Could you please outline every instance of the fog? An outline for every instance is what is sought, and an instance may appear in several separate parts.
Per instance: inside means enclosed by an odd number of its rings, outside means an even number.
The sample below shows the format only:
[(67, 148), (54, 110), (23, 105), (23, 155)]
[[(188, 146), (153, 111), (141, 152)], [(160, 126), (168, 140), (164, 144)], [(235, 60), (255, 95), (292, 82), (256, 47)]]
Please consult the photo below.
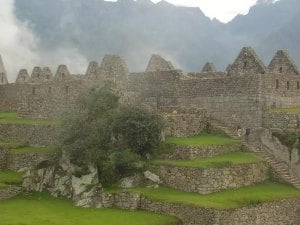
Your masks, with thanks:
[(45, 51), (41, 50), (39, 36), (33, 33), (32, 29), (33, 25), (25, 21), (18, 20), (15, 15), (14, 0), (0, 0), (0, 26), (1, 32), (0, 51), (7, 73), (9, 82), (14, 82), (20, 69), (25, 67), (30, 74), (32, 69), (35, 65), (44, 66), (50, 66), (54, 73), (58, 64), (67, 64), (72, 73), (82, 73), (87, 66), (88, 63), (86, 59), (75, 47), (54, 49), (50, 51), (46, 50)]

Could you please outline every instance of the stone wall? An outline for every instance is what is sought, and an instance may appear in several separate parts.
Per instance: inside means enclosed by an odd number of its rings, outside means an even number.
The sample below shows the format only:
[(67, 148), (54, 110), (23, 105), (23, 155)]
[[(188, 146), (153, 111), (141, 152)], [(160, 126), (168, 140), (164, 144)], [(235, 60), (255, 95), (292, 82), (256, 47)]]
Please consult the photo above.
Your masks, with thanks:
[(300, 114), (295, 114), (279, 112), (264, 112), (263, 117), (263, 122), (262, 126), (269, 129), (272, 128), (277, 128), (285, 130), (295, 130), (300, 128)]
[(8, 199), (13, 197), (17, 195), (21, 192), (22, 188), (17, 186), (10, 185), (2, 189), (0, 189), (0, 200)]
[[(177, 70), (173, 70), (169, 71), (160, 71), (140, 73), (133, 73), (129, 75), (128, 86), (128, 90), (132, 92), (137, 92), (140, 97), (141, 97), (141, 101), (156, 108), (170, 106), (177, 106), (177, 98), (179, 94), (177, 90), (178, 90), (178, 86), (181, 75), (182, 77), (182, 72)], [(199, 106), (194, 108), (200, 108)]]
[(300, 75), (284, 74), (273, 73), (269, 73), (262, 76), (262, 89), (263, 103), (265, 108), (285, 108), (296, 107), (300, 106)]
[(59, 133), (59, 128), (56, 126), (52, 126), (46, 125), (48, 126), (40, 125), (24, 125), (4, 124), (0, 124), (0, 138), (1, 140), (12, 141), (19, 141), (32, 145), (45, 146), (55, 144), (57, 140)]
[(173, 203), (160, 202), (142, 198), (141, 201), (141, 209), (144, 210), (162, 214), (172, 215), (177, 217), (181, 220), (183, 225), (254, 225), (288, 225), (286, 224), (295, 225), (299, 225), (299, 217), (298, 213), (300, 208), (300, 199), (290, 199), (273, 202), (269, 202), (238, 209), (226, 210), (220, 210), (184, 205)]
[(7, 156), (7, 164), (6, 162), (7, 168), (5, 168), (9, 170), (18, 171), (19, 169), (35, 167), (36, 166), (40, 163), (47, 160), (52, 160), (54, 157), (54, 153), (8, 153)]
[(260, 90), (261, 82), (261, 75), (242, 75), (244, 76), (239, 76), (219, 78), (203, 79), (205, 80), (198, 79), (182, 80), (180, 87), (178, 102), (179, 105), (187, 107), (200, 107), (206, 109), (211, 117), (224, 121), (229, 126), (254, 127), (261, 126), (262, 110)]
[(185, 111), (179, 108), (172, 108), (171, 112), (166, 112), (166, 109), (163, 109), (164, 113), (162, 115), (164, 118), (166, 122), (166, 128), (164, 132), (165, 137), (166, 136), (177, 136), (181, 137), (186, 136), (191, 136), (199, 134), (206, 126), (209, 121), (209, 119), (205, 110)]
[(265, 74), (266, 70), (266, 67), (256, 54), (254, 50), (250, 47), (243, 47), (237, 58), (235, 60), (230, 66), (227, 71), (229, 76), (243, 75), (248, 74)]
[(206, 194), (230, 188), (239, 188), (245, 186), (254, 185), (252, 184), (262, 182), (269, 178), (268, 175), (269, 167), (264, 163), (256, 163), (252, 164), (234, 165), (222, 168), (210, 168), (206, 169), (186, 167), (166, 166), (157, 166), (158, 174), (163, 181), (166, 185), (174, 188), (189, 192), (196, 192)]
[(171, 144), (170, 147), (173, 151), (169, 153), (167, 153), (161, 156), (164, 159), (180, 160), (181, 159), (194, 159), (201, 158), (210, 157), (222, 154), (236, 151), (240, 149), (242, 145), (238, 144), (227, 145), (199, 146), (188, 146)]
[(18, 107), (18, 97), (17, 99), (18, 94), (18, 90), (24, 86), (20, 86), (17, 84), (7, 84), (5, 85), (0, 85), (0, 97), (1, 95), (0, 102), (0, 110), (1, 112), (5, 112), (16, 111)]
[(82, 100), (90, 90), (88, 82), (83, 79), (75, 80), (73, 77), (73, 80), (52, 81), (41, 83), (36, 83), (23, 84), (23, 88), (18, 91), (18, 112), (22, 117), (39, 118), (55, 118), (63, 116), (67, 112), (71, 110), (75, 106), (80, 106)]
[(7, 159), (8, 149), (4, 147), (0, 147), (0, 170), (6, 169), (7, 167)]
[(293, 175), (299, 179), (300, 179), (300, 151), (296, 148), (292, 149), (291, 154), (286, 146), (282, 145), (280, 141), (274, 136), (272, 136), (272, 132), (266, 129), (263, 129), (257, 134), (259, 142), (261, 143), (261, 147), (267, 152), (274, 156), (275, 159), (280, 162), (284, 162), (285, 166), (285, 170), (286, 169)]
[(300, 199), (287, 199), (279, 201), (260, 204), (255, 206), (246, 207), (239, 209), (224, 211), (219, 212), (219, 220), (218, 225), (247, 225), (251, 224), (260, 225), (295, 225), (300, 224), (299, 210), (300, 210)]
[(123, 193), (116, 194), (114, 195), (113, 200), (112, 206), (115, 207), (128, 210), (138, 210), (140, 207), (140, 202), (141, 198), (140, 194), (131, 193), (127, 192), (121, 192)]

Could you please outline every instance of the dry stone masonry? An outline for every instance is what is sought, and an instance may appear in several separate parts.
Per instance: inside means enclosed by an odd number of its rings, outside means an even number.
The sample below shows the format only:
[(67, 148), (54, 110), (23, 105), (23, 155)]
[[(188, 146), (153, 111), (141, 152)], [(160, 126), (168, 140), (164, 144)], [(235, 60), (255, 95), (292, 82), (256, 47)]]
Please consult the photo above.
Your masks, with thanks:
[(158, 172), (161, 177), (166, 185), (174, 188), (189, 192), (197, 192), (203, 194), (207, 194), (231, 188), (238, 188), (251, 185), (265, 181), (268, 177), (268, 167), (263, 163), (256, 163), (256, 164), (234, 165), (229, 166), (222, 168), (211, 168), (207, 169), (186, 167), (168, 166), (158, 166)]
[[(57, 118), (66, 114), (75, 106), (80, 106), (82, 100), (91, 90), (100, 87), (106, 79), (115, 82), (123, 94), (122, 100), (127, 103), (147, 106), (165, 116), (168, 125), (163, 135), (186, 136), (195, 135), (202, 131), (213, 121), (223, 121), (226, 127), (236, 131), (237, 127), (250, 131), (250, 137), (260, 136), (256, 141), (277, 160), (284, 161), (290, 173), (296, 176), (295, 180), (300, 179), (299, 160), (299, 152), (293, 151), (292, 157), (279, 153), (282, 146), (276, 145), (270, 136), (262, 134), (272, 128), (300, 130), (299, 115), (275, 114), (267, 109), (274, 108), (300, 107), (300, 79), (299, 70), (286, 51), (280, 49), (275, 55), (267, 68), (251, 47), (244, 47), (235, 60), (224, 72), (217, 72), (212, 62), (205, 64), (202, 71), (185, 74), (180, 70), (175, 69), (171, 62), (158, 55), (152, 55), (145, 72), (134, 73), (130, 72), (124, 59), (116, 55), (105, 55), (101, 63), (93, 61), (89, 63), (86, 74), (72, 75), (66, 65), (60, 65), (54, 74), (48, 67), (35, 66), (30, 77), (26, 69), (21, 69), (15, 83), (8, 83), (6, 70), (0, 56), (0, 112), (16, 112), (23, 117), (34, 118)], [(257, 202), (250, 206), (238, 209), (226, 210), (219, 210), (175, 203), (156, 201), (126, 190), (115, 194), (105, 193), (98, 181), (96, 168), (89, 166), (90, 173), (79, 177), (74, 175), (75, 168), (64, 156), (57, 165), (41, 167), (36, 171), (28, 170), (23, 183), (24, 188), (29, 191), (39, 191), (48, 190), (55, 196), (63, 196), (73, 199), (77, 206), (98, 208), (115, 207), (132, 210), (144, 210), (176, 216), (181, 220), (183, 225), (274, 225), (300, 225), (300, 199), (290, 199), (260, 204)], [(156, 187), (163, 184), (181, 190), (206, 194), (230, 188), (237, 188), (264, 181), (269, 178), (269, 167), (263, 162), (243, 165), (226, 165), (222, 168), (214, 168), (206, 169), (160, 165), (152, 171), (147, 171), (141, 176), (151, 182), (151, 187)], [(56, 126), (38, 126), (2, 124), (0, 128), (0, 140), (23, 140), (32, 145), (43, 146), (53, 144), (59, 133)], [(172, 145), (173, 152), (164, 155), (164, 159), (193, 159), (201, 157), (209, 157), (237, 150), (241, 144), (226, 146), (190, 147)], [(51, 161), (51, 156), (47, 155), (43, 158), (38, 155), (11, 155), (8, 149), (2, 148), (0, 152), (0, 168), (18, 169), (35, 165), (41, 166)], [(20, 190), (9, 187), (0, 191), (0, 200), (14, 195)], [(125, 187), (135, 184), (128, 177)], [(291, 158), (293, 162), (286, 162)]]

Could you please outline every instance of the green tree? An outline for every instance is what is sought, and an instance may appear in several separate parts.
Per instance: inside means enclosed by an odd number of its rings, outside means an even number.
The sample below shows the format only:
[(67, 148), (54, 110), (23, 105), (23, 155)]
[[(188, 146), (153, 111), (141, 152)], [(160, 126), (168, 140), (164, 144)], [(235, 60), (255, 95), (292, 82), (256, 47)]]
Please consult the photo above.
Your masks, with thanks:
[(162, 118), (157, 115), (152, 113), (149, 111), (142, 108), (135, 107), (129, 106), (123, 106), (118, 109), (114, 115), (113, 118), (112, 130), (115, 138), (117, 139), (117, 142), (123, 146), (127, 146), (127, 147), (143, 157), (144, 157), (148, 154), (151, 154), (155, 148), (157, 148), (160, 142), (161, 132), (163, 128), (163, 122)]
[(82, 168), (91, 163), (97, 165), (99, 174), (100, 181), (105, 185), (109, 185), (117, 181), (120, 177), (128, 175), (137, 170), (141, 169), (141, 160), (153, 152), (160, 142), (160, 136), (163, 125), (163, 121), (161, 117), (144, 109), (132, 106), (124, 106), (119, 103), (120, 95), (111, 83), (107, 83), (101, 88), (93, 92), (83, 104), (85, 110), (79, 110), (63, 121), (62, 128), (62, 145), (64, 150), (70, 153), (72, 162)]

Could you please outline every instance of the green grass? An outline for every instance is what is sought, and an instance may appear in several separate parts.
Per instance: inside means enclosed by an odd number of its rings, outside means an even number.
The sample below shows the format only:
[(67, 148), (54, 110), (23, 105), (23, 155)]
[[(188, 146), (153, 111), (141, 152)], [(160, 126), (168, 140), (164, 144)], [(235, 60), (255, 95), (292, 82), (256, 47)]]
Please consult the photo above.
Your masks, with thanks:
[(278, 200), (286, 198), (300, 198), (300, 190), (286, 185), (275, 183), (270, 182), (267, 182), (253, 186), (246, 187), (234, 190), (234, 189), (222, 191), (221, 192), (205, 195), (194, 193), (185, 192), (169, 188), (161, 187), (156, 189), (144, 188), (139, 188), (131, 189), (132, 192), (139, 193), (150, 199), (158, 201), (163, 201), (172, 203), (176, 203), (192, 205), (198, 206), (206, 208), (225, 209), (233, 209), (253, 205), (264, 202)]
[(55, 146), (41, 147), (36, 147), (26, 146), (24, 147), (20, 147), (12, 149), (11, 150), (10, 152), (14, 154), (18, 154), (31, 153), (53, 153), (59, 150), (59, 148)]
[(238, 142), (234, 139), (230, 137), (220, 134), (202, 134), (200, 135), (188, 137), (167, 137), (165, 143), (168, 144), (174, 144), (188, 146), (199, 146), (218, 145), (228, 145), (237, 143)]
[(151, 163), (161, 165), (166, 165), (184, 167), (205, 168), (225, 167), (230, 165), (245, 164), (255, 163), (263, 161), (260, 157), (257, 156), (253, 153), (236, 151), (238, 152), (233, 152), (209, 158), (204, 158), (193, 160), (155, 160)]
[(22, 181), (22, 173), (20, 173), (12, 171), (0, 171), (0, 189), (5, 188), (7, 185), (12, 184), (20, 184)]
[(15, 141), (6, 141), (0, 140), (0, 147), (15, 148), (19, 148), (25, 146), (25, 144), (21, 142)]
[(277, 112), (288, 113), (292, 113), (299, 114), (300, 112), (300, 108), (276, 108), (274, 109), (268, 109), (268, 112)]
[(11, 153), (17, 154), (30, 153), (50, 153), (58, 151), (60, 149), (56, 146), (39, 147), (29, 146), (24, 143), (16, 141), (4, 141), (0, 140), (0, 147), (5, 147), (9, 148)]
[(0, 201), (0, 205), (1, 225), (121, 225), (172, 225), (179, 224), (179, 222), (176, 218), (152, 213), (142, 211), (132, 212), (123, 210), (111, 209), (102, 209), (80, 208), (74, 207), (72, 202), (68, 200), (60, 198), (54, 198), (44, 193), (35, 193), (32, 197), (26, 196), (19, 196), (12, 199)]
[(48, 119), (32, 119), (22, 118), (17, 115), (17, 113), (13, 112), (0, 112), (0, 124), (7, 124), (26, 125), (57, 125), (58, 123), (57, 121)]

